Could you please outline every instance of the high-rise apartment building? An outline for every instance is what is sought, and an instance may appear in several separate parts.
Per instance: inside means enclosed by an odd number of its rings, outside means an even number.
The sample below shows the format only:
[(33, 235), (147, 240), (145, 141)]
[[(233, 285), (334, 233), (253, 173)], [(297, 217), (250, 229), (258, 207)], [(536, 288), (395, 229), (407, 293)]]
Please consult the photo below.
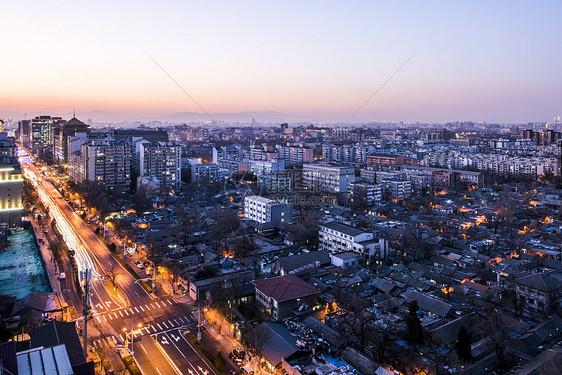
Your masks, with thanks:
[(131, 179), (130, 175), (131, 163), (131, 148), (126, 142), (111, 140), (105, 140), (95, 139), (81, 145), (81, 149), (79, 155), (73, 155), (74, 160), (78, 159), (79, 166), (72, 166), (77, 169), (71, 172), (71, 176), (80, 182), (85, 181), (93, 182), (98, 186), (107, 189), (122, 192), (127, 192), (130, 188)]
[(284, 159), (287, 165), (296, 165), (306, 163), (310, 163), (314, 161), (314, 148), (291, 146), (278, 146), (279, 155), (279, 159)]
[(18, 128), (16, 131), (16, 137), (21, 145), (24, 147), (29, 147), (30, 145), (31, 137), (31, 133), (30, 128), (31, 130), (30, 121), (28, 120), (22, 120), (18, 122)]
[(244, 203), (244, 214), (245, 218), (249, 219), (262, 224), (268, 223), (277, 224), (281, 222), (289, 223), (292, 219), (292, 209), (291, 205), (259, 196), (246, 196)]
[(175, 144), (171, 142), (151, 142), (144, 140), (135, 143), (134, 168), (135, 172), (140, 177), (153, 177), (158, 179), (160, 183), (160, 193), (166, 193), (181, 187), (181, 146)]
[(347, 192), (348, 184), (355, 182), (355, 168), (351, 167), (345, 167), (329, 165), (313, 164), (303, 164), (302, 180), (303, 188), (308, 191), (315, 192), (323, 192), (338, 193)]

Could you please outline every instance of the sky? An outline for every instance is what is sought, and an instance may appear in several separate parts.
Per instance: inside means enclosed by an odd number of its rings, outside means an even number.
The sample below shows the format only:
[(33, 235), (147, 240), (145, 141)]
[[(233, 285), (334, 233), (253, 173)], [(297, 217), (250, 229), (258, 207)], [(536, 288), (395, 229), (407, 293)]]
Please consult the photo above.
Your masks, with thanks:
[[(462, 121), (514, 122), (547, 121), (562, 114), (562, 56), (561, 1), (350, 1), (243, 1), (123, 1), (22, 1), (3, 2), (0, 26), (0, 118), (22, 114), (70, 114), (76, 109), (77, 117), (113, 114), (117, 118), (157, 118), (176, 112), (201, 112), (200, 108), (161, 70), (151, 57), (210, 114), (250, 111), (273, 111), (300, 116), (304, 119), (342, 122), (375, 121), (435, 122)], [(391, 80), (352, 118), (348, 118), (392, 76)]]

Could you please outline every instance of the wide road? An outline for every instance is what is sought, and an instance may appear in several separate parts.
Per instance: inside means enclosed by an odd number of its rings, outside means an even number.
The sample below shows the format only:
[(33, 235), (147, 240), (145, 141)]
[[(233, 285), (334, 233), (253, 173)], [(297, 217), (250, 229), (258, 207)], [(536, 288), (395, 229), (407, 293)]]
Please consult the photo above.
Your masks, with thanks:
[(142, 336), (135, 340), (133, 344), (134, 346), (134, 357), (142, 373), (148, 375), (169, 375), (178, 374), (178, 372), (164, 352), (157, 345), (156, 341), (150, 336)]
[[(181, 330), (177, 329), (171, 330), (154, 335), (157, 342), (166, 352), (176, 366), (183, 375), (211, 375), (215, 373), (213, 371), (209, 366), (205, 360), (199, 355), (187, 341), (182, 334)], [(183, 365), (187, 362), (187, 366)]]
[[(134, 277), (114, 258), (105, 245), (72, 209), (51, 183), (44, 178), (35, 165), (29, 163), (24, 166), (24, 175), (32, 182), (44, 204), (49, 208), (50, 214), (56, 221), (68, 246), (76, 252), (76, 258), (80, 261), (79, 267), (83, 269), (87, 267), (93, 270), (94, 276), (91, 281), (91, 304), (94, 311), (91, 323), (95, 329), (89, 331), (88, 343), (90, 348), (97, 348), (107, 345), (125, 347), (127, 333), (133, 331), (138, 341), (134, 342), (134, 357), (139, 363), (142, 372), (148, 374), (168, 374), (181, 373), (188, 375), (213, 375), (214, 372), (177, 330), (196, 327), (196, 321), (193, 316), (193, 306), (177, 303), (172, 299), (164, 296), (158, 298), (151, 295), (135, 281)], [(109, 269), (116, 274), (115, 282), (126, 296), (124, 300), (111, 295), (104, 286), (102, 278), (107, 276)], [(160, 341), (174, 340), (169, 345)]]

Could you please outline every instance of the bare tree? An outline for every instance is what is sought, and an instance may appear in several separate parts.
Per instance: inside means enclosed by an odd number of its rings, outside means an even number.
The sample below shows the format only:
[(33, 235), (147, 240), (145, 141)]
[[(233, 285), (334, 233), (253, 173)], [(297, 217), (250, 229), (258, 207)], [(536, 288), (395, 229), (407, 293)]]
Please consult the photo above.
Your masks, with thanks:
[(507, 349), (511, 341), (510, 328), (507, 315), (503, 312), (496, 310), (486, 311), (484, 318), (479, 320), (479, 328), (484, 336), (488, 337), (487, 344), (491, 351), (496, 355), (498, 370), (500, 375), (504, 374), (510, 359), (508, 354)]
[(369, 340), (375, 345), (375, 353), (377, 361), (381, 363), (393, 363), (392, 346), (397, 330), (396, 323), (390, 319), (383, 319), (374, 323), (374, 328), (369, 336)]
[(184, 246), (188, 245), (192, 239), (192, 231), (196, 223), (196, 218), (191, 211), (184, 207), (182, 207), (175, 212), (176, 216), (176, 225), (172, 229), (172, 234), (176, 237), (181, 241)]
[(119, 272), (114, 264), (107, 269), (107, 276), (111, 282), (114, 287), (116, 286), (116, 278)]
[(250, 347), (253, 348), (255, 354), (260, 354), (265, 346), (273, 337), (272, 333), (266, 323), (262, 323), (262, 324), (248, 332), (245, 336), (245, 340)]
[(361, 350), (363, 351), (366, 347), (367, 337), (369, 333), (373, 330), (371, 325), (374, 315), (365, 309), (353, 312), (349, 311), (345, 315), (342, 324), (347, 330), (358, 343)]

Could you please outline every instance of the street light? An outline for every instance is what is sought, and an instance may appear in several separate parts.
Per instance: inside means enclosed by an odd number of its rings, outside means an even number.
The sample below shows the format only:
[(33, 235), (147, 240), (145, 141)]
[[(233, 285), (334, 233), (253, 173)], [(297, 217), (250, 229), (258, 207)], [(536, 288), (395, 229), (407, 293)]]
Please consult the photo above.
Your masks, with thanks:
[[(131, 330), (128, 334), (127, 332), (127, 328), (125, 327), (122, 329), (125, 334), (125, 339), (126, 337), (125, 344), (125, 348), (130, 352), (131, 356), (134, 356), (134, 345), (133, 347), (134, 341), (134, 337), (133, 335), (138, 332), (143, 328), (143, 324), (142, 323), (138, 323), (137, 328), (139, 329), (133, 330), (133, 323), (131, 319)], [(128, 348), (128, 345), (130, 339), (131, 345), (131, 349)], [(150, 328), (150, 324), (149, 324), (145, 327)], [(129, 336), (131, 337), (129, 340)]]

